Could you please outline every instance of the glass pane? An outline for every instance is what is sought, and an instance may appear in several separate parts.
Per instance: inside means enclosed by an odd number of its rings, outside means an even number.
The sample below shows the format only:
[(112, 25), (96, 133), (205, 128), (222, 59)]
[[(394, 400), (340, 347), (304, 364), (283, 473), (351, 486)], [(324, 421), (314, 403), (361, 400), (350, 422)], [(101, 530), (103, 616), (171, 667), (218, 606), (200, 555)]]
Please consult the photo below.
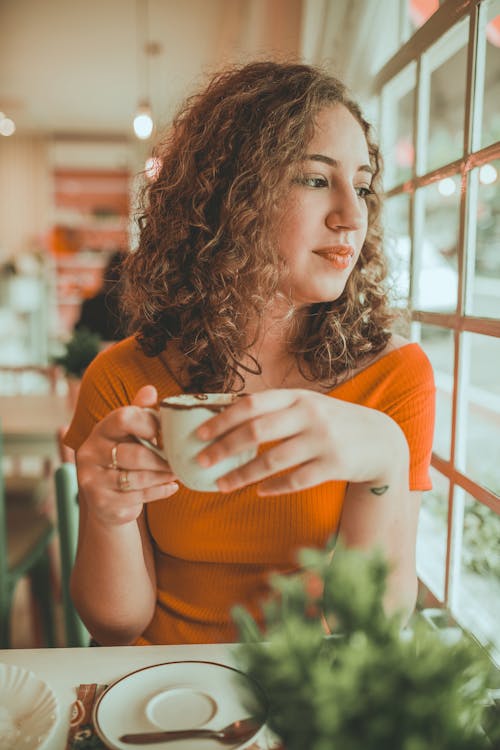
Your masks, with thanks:
[(438, 599), (444, 600), (448, 506), (449, 482), (444, 476), (431, 467), (430, 473), (433, 486), (432, 490), (424, 493), (419, 519), (417, 542), (417, 569), (419, 577)]
[(413, 128), (416, 68), (413, 64), (407, 68), (384, 89), (382, 100), (382, 125), (383, 139), (382, 146), (384, 158), (384, 185), (387, 190), (412, 178), (415, 153), (414, 147)]
[(443, 37), (429, 53), (429, 64), (431, 69), (430, 84), (429, 137), (426, 172), (460, 158), (463, 154), (464, 121), (465, 105), (467, 49), (467, 27), (462, 21)]
[(456, 591), (454, 613), (460, 624), (468, 628), (482, 640), (494, 644), (498, 655), (500, 651), (500, 630), (498, 626), (500, 619), (500, 516), (477, 501), (472, 496), (465, 494), (465, 501), (462, 546), (460, 558), (460, 578)]
[(418, 252), (414, 270), (415, 275), (414, 280), (413, 305), (416, 309), (440, 312), (450, 312), (456, 310), (458, 285), (457, 252), (459, 229), (460, 183), (459, 176), (445, 178), (416, 192), (418, 199), (423, 205), (419, 207), (423, 217), (423, 223), (420, 248)]
[(407, 307), (408, 303), (410, 271), (410, 252), (411, 246), (409, 232), (409, 198), (407, 194), (401, 194), (386, 200), (384, 207), (384, 223), (385, 251), (388, 259), (389, 273), (389, 281), (391, 289), (391, 299), (394, 305), (400, 307)]
[(500, 110), (498, 104), (500, 98), (500, 0), (496, 0), (488, 5), (487, 10), (486, 39), (485, 77), (481, 147), (500, 140)]
[(467, 308), (467, 313), (483, 317), (500, 318), (500, 160), (497, 159), (473, 171), (470, 177), (471, 181), (479, 179), (477, 193), (478, 197), (476, 219), (476, 252), (470, 302)]
[(453, 384), (454, 354), (454, 343), (453, 334), (451, 330), (435, 326), (421, 324), (420, 329), (420, 343), (430, 360), (433, 368), (436, 387), (436, 419), (433, 450), (442, 458), (449, 460), (451, 447), (451, 427)]
[(500, 467), (498, 446), (500, 446), (500, 339), (488, 336), (471, 333), (463, 333), (464, 359), (464, 399), (461, 409), (459, 424), (460, 433), (459, 438), (465, 445), (465, 474), (500, 497)]

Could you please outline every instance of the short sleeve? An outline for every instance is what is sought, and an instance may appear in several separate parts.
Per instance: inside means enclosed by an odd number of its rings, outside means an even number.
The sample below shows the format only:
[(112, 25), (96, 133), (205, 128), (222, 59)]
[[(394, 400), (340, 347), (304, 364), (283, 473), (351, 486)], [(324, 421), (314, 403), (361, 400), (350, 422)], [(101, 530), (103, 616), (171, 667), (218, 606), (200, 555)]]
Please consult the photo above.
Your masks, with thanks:
[(435, 419), (435, 386), (432, 366), (426, 355), (419, 346), (413, 346), (410, 357), (397, 368), (397, 376), (388, 387), (389, 402), (384, 411), (396, 421), (406, 436), (410, 453), (410, 467), (409, 482), (410, 490), (426, 491), (432, 488), (429, 470), (431, 461)]
[(129, 403), (126, 390), (121, 384), (120, 380), (110, 366), (106, 352), (103, 352), (91, 363), (84, 374), (74, 415), (68, 430), (65, 435), (64, 440), (65, 444), (76, 450), (80, 447), (97, 423), (113, 410)]

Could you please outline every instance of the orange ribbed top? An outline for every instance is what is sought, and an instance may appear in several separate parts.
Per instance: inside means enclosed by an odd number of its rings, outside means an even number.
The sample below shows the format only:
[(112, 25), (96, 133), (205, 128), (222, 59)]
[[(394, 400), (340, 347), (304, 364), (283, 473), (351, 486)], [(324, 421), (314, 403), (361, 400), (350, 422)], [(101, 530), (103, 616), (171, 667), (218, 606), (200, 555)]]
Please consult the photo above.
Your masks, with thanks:
[[(258, 620), (262, 620), (259, 604), (266, 594), (268, 573), (292, 571), (296, 566), (296, 552), (300, 547), (323, 546), (338, 527), (346, 488), (346, 482), (329, 482), (301, 492), (266, 498), (258, 497), (253, 486), (229, 494), (196, 492), (182, 486), (172, 498), (149, 503), (146, 507), (146, 516), (154, 547), (157, 577), (157, 604), (154, 617), (137, 644), (231, 642), (237, 637), (229, 611), (235, 603), (244, 604)], [(410, 449), (410, 490), (430, 490), (429, 468), (433, 437), (435, 389), (431, 365), (419, 345), (412, 342), (392, 351), (330, 392), (329, 396), (380, 410), (393, 418), (405, 433)], [(179, 394), (181, 390), (159, 357), (145, 357), (134, 338), (129, 338), (105, 350), (92, 362), (83, 379), (78, 405), (66, 438), (66, 443), (76, 450), (86, 438), (95, 423), (113, 409), (130, 403), (140, 387), (150, 383), (157, 388), (160, 399)]]

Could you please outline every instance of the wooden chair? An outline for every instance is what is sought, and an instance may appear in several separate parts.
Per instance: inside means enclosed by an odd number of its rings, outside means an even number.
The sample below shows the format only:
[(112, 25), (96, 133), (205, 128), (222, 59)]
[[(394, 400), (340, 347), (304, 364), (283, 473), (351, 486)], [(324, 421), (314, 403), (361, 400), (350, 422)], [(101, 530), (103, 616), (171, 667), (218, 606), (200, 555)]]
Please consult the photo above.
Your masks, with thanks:
[(75, 557), (77, 544), (79, 516), (77, 476), (75, 464), (67, 461), (56, 469), (55, 476), (57, 515), (61, 564), (61, 585), (67, 646), (89, 646), (90, 637), (74, 606), (70, 592), (70, 577)]
[(11, 641), (11, 615), (13, 598), (16, 587), (21, 578), (28, 576), (30, 580), (32, 593), (32, 601), (37, 607), (46, 645), (55, 646), (50, 549), (50, 545), (55, 529), (48, 516), (37, 508), (37, 503), (32, 501), (33, 486), (28, 484), (25, 488), (17, 487), (15, 496), (9, 497), (9, 491), (6, 491), (2, 467), (3, 454), (1, 428), (0, 431), (0, 648), (9, 648)]

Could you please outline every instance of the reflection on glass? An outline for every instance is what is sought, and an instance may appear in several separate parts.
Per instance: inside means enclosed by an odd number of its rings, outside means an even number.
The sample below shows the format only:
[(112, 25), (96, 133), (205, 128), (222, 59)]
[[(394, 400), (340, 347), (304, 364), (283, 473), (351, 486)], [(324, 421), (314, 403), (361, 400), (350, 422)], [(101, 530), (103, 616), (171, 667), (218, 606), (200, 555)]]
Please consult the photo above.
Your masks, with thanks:
[(460, 179), (454, 175), (417, 191), (418, 200), (422, 202), (421, 209), (423, 221), (420, 245), (414, 267), (414, 286), (413, 305), (416, 309), (440, 312), (450, 312), (456, 310), (458, 285), (457, 254), (459, 226)]
[(469, 298), (467, 313), (483, 317), (500, 318), (500, 225), (499, 221), (500, 211), (500, 160), (496, 159), (471, 172), (470, 178), (477, 186), (476, 239), (476, 250), (471, 292)]
[(384, 222), (385, 252), (388, 260), (389, 272), (389, 282), (391, 290), (391, 299), (393, 304), (398, 307), (407, 307), (408, 303), (410, 271), (409, 207), (409, 195), (401, 194), (386, 200), (384, 207)]
[(454, 343), (453, 334), (451, 330), (435, 326), (421, 324), (420, 329), (420, 343), (429, 358), (433, 368), (436, 387), (436, 420), (433, 449), (436, 454), (445, 459), (450, 459), (451, 441), (451, 427), (453, 384)]
[(445, 575), (449, 482), (442, 474), (431, 468), (432, 491), (424, 492), (419, 519), (417, 542), (417, 567), (418, 575), (439, 600), (444, 601)]
[(429, 137), (426, 172), (460, 158), (463, 154), (464, 120), (465, 102), (467, 49), (466, 42), (467, 28), (461, 23), (441, 39), (428, 55), (432, 71), (430, 79), (430, 96)]
[(500, 443), (500, 339), (488, 336), (471, 333), (463, 333), (463, 346), (466, 353), (464, 360), (464, 400), (461, 406), (463, 413), (459, 422), (461, 433), (460, 438), (465, 444), (465, 473), (483, 486), (500, 496), (500, 467), (498, 447)]
[(481, 143), (482, 147), (500, 140), (500, 110), (498, 104), (500, 98), (500, 0), (496, 0), (487, 6), (487, 21), (485, 30), (486, 36), (485, 73)]
[(498, 626), (500, 619), (500, 516), (476, 500), (472, 496), (465, 494), (465, 506), (462, 543), (460, 559), (460, 579), (456, 588), (455, 615), (460, 624), (471, 630), (483, 641), (491, 643), (496, 647), (497, 655), (500, 650), (500, 630)]

